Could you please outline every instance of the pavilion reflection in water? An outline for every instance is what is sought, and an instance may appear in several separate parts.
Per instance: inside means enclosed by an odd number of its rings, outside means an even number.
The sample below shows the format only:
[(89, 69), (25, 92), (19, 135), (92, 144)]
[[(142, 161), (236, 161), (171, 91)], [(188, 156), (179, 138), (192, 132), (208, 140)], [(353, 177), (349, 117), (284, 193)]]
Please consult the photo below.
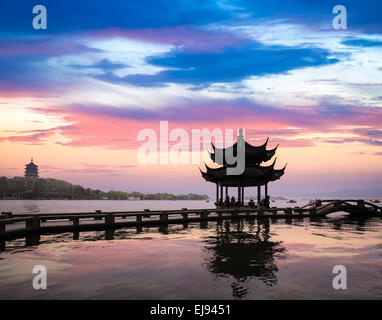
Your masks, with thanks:
[[(286, 249), (277, 241), (271, 241), (269, 219), (257, 222), (240, 220), (235, 224), (229, 221), (217, 224), (216, 234), (205, 239), (207, 245), (204, 249), (208, 255), (203, 265), (206, 269), (218, 278), (227, 278), (231, 277), (235, 280), (231, 283), (233, 297), (239, 298), (243, 298), (249, 293), (248, 280), (255, 278), (259, 279), (264, 282), (266, 286), (274, 286), (277, 282), (277, 278), (276, 274), (278, 271), (277, 260), (286, 257)], [(248, 228), (248, 232), (243, 230)]]

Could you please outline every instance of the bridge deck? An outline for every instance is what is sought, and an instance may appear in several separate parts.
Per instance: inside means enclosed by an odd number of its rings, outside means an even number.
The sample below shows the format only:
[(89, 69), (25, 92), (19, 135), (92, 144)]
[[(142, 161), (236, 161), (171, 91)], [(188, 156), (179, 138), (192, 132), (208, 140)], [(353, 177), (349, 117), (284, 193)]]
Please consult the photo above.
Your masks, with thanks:
[(0, 217), (0, 239), (7, 240), (26, 236), (32, 233), (52, 233), (74, 231), (96, 230), (129, 226), (134, 226), (138, 227), (162, 224), (179, 223), (225, 219), (237, 219), (250, 217), (257, 218), (282, 218), (287, 219), (307, 217), (322, 217), (330, 213), (341, 211), (363, 216), (377, 216), (382, 217), (382, 208), (369, 202), (362, 200), (318, 200), (313, 204), (308, 204), (302, 207), (271, 208), (255, 207), (257, 208), (242, 207), (238, 208), (204, 209), (160, 210), (151, 211), (147, 209), (142, 211), (102, 212), (98, 210), (96, 212), (74, 213), (61, 213), (32, 215), (28, 214), (13, 214), (9, 212), (3, 212)]

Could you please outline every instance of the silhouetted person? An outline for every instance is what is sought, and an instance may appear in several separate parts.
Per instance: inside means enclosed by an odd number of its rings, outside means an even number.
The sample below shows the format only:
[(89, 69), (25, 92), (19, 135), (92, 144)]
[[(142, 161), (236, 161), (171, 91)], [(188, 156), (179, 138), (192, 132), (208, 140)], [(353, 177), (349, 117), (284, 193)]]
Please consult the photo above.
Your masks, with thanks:
[(248, 206), (252, 208), (256, 207), (255, 206), (255, 201), (254, 203), (253, 199), (250, 199), (249, 203), (248, 201)]
[(235, 206), (236, 201), (234, 196), (232, 196), (231, 199), (231, 206)]
[(224, 204), (225, 207), (229, 207), (230, 205), (230, 198), (228, 194), (227, 194), (225, 199)]
[(265, 200), (265, 206), (266, 208), (270, 208), (270, 197), (268, 194)]

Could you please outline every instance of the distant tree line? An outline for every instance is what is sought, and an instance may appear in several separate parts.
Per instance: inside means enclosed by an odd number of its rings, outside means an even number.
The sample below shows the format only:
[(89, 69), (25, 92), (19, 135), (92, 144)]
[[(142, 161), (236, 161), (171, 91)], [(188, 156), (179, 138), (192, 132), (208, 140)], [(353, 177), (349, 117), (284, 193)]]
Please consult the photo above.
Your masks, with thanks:
[(74, 185), (68, 182), (56, 179), (49, 178), (19, 177), (10, 178), (0, 177), (0, 199), (68, 199), (101, 200), (126, 200), (130, 199), (149, 200), (203, 200), (208, 199), (208, 195), (199, 195), (191, 193), (187, 194), (177, 195), (166, 193), (145, 194), (138, 192), (133, 192), (129, 193), (121, 191), (113, 191), (106, 192), (96, 189), (85, 188), (80, 185)]

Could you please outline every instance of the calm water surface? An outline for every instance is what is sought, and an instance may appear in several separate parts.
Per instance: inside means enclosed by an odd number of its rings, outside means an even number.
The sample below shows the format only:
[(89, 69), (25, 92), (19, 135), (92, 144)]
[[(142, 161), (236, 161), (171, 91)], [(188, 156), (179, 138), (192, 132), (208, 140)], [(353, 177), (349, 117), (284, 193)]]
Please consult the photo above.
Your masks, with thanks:
[[(113, 232), (100, 231), (49, 235), (42, 235), (38, 238), (13, 240), (2, 244), (0, 255), (0, 298), (11, 299), (19, 298), (34, 299), (88, 298), (95, 299), (298, 299), (382, 299), (382, 220), (378, 218), (359, 220), (338, 216), (317, 220), (305, 219), (288, 221), (282, 220), (252, 220), (194, 223), (137, 229), (133, 228), (118, 229)], [(169, 208), (170, 202), (174, 208), (198, 208), (211, 206), (211, 203), (195, 201), (94, 201), (35, 201), (0, 201), (1, 211), (24, 212), (33, 205), (38, 206), (28, 212), (65, 212), (102, 210), (106, 211), (121, 210), (135, 210), (137, 205), (146, 208)], [(48, 290), (34, 290), (32, 286), (32, 270), (34, 265), (45, 265), (48, 271)], [(347, 290), (334, 290), (332, 286), (333, 277), (332, 270), (335, 265), (345, 265), (348, 275)]]

